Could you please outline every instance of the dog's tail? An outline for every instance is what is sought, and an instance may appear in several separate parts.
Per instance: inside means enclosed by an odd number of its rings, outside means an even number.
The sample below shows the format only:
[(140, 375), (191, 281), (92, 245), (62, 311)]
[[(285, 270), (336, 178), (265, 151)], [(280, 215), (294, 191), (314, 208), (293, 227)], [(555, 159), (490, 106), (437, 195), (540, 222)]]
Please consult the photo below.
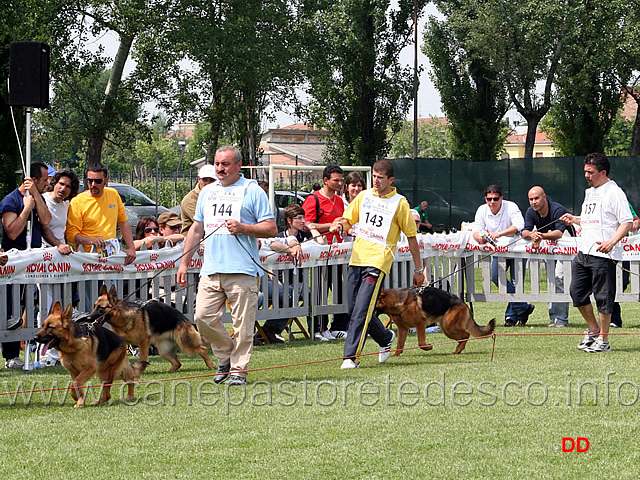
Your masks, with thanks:
[(478, 337), (490, 335), (494, 332), (496, 322), (495, 318), (491, 319), (488, 324), (484, 326), (480, 326), (476, 323), (471, 314), (470, 313), (468, 321), (468, 325), (467, 331), (474, 337)]

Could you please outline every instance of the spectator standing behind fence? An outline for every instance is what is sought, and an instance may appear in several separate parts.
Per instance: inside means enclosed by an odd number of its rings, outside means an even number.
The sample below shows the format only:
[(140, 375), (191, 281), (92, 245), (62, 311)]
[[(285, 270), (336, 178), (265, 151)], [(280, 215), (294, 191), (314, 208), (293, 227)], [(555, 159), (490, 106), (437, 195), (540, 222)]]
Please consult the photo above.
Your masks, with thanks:
[[(577, 224), (582, 226), (580, 247), (578, 253), (572, 262), (572, 277), (570, 292), (574, 306), (578, 308), (586, 322), (588, 327), (583, 340), (577, 348), (590, 353), (600, 353), (610, 351), (611, 347), (608, 339), (611, 317), (616, 294), (616, 263), (622, 259), (622, 249), (618, 242), (633, 228), (633, 218), (626, 195), (614, 181), (608, 178), (610, 167), (608, 158), (602, 153), (589, 153), (584, 158), (584, 174), (589, 186), (586, 190), (580, 217), (566, 213), (560, 218), (567, 225)], [(595, 299), (599, 317), (596, 319), (590, 297), (592, 293)]]
[[(341, 217), (344, 211), (344, 203), (340, 196), (343, 180), (343, 171), (339, 165), (327, 165), (323, 171), (323, 187), (306, 197), (302, 206), (305, 212), (305, 220), (309, 226), (316, 229), (327, 238), (327, 243), (342, 242), (342, 237), (340, 233), (330, 233), (329, 230), (333, 221)], [(313, 320), (314, 339), (326, 341), (338, 338), (343, 338), (348, 327), (348, 314), (334, 314), (330, 331), (328, 327), (328, 315), (317, 316)], [(319, 269), (319, 282), (326, 283), (334, 296), (334, 303), (342, 303), (342, 293), (343, 271), (342, 266), (338, 265), (336, 277), (334, 278), (333, 269), (329, 267), (323, 267)]]
[(78, 193), (79, 189), (79, 180), (75, 172), (69, 169), (65, 169), (55, 172), (50, 181), (49, 191), (43, 194), (43, 198), (51, 215), (51, 220), (49, 226), (43, 226), (43, 230), (44, 246), (56, 246), (61, 254), (68, 254), (72, 253), (73, 249), (66, 241), (65, 233), (68, 213), (70, 202)]
[(434, 233), (432, 228), (432, 224), (429, 222), (427, 209), (428, 207), (428, 202), (424, 199), (419, 205), (413, 209), (418, 212), (420, 218), (419, 227), (418, 229), (420, 233)]
[[(562, 237), (566, 228), (560, 218), (566, 213), (566, 209), (561, 204), (549, 201), (542, 187), (534, 186), (527, 192), (530, 205), (525, 214), (525, 224), (521, 236), (526, 240), (531, 240), (533, 248), (538, 248), (542, 240), (557, 240)], [(569, 302), (554, 302), (548, 304), (550, 322), (547, 327), (568, 327)], [(564, 271), (562, 262), (558, 261), (555, 265), (554, 273), (555, 293), (564, 293)], [(551, 275), (549, 268), (547, 269), (547, 275)], [(551, 264), (546, 262), (547, 267)]]
[(215, 166), (207, 164), (201, 166), (198, 172), (198, 178), (196, 187), (186, 194), (180, 205), (181, 211), (182, 228), (180, 233), (186, 237), (187, 233), (193, 222), (197, 202), (200, 191), (207, 185), (212, 183), (217, 179), (216, 175)]
[[(73, 248), (66, 242), (65, 231), (70, 200), (78, 194), (79, 188), (79, 180), (76, 173), (69, 169), (57, 171), (48, 166), (49, 172), (50, 184), (47, 192), (42, 195), (51, 215), (51, 220), (49, 226), (42, 225), (43, 246), (48, 247), (55, 246), (61, 254), (66, 255), (73, 253)], [(40, 360), (43, 365), (55, 366), (60, 364), (60, 359), (57, 350), (53, 348), (49, 348), (46, 353)], [(53, 303), (53, 292), (47, 288), (47, 312)], [(77, 295), (77, 288), (72, 291)]]
[(117, 230), (119, 226), (126, 247), (124, 251), (126, 255), (125, 265), (132, 263), (136, 257), (134, 242), (131, 230), (121, 198), (116, 190), (108, 186), (108, 171), (102, 164), (97, 163), (89, 166), (87, 170), (86, 190), (81, 193), (71, 200), (68, 214), (66, 235), (69, 242), (78, 246), (83, 245), (85, 252), (89, 252), (92, 246), (96, 246), (102, 251), (110, 244), (109, 240), (116, 239)]
[(162, 237), (164, 242), (170, 242), (173, 246), (184, 240), (185, 237), (180, 233), (182, 228), (182, 219), (174, 212), (163, 212), (158, 218), (159, 233)]
[[(350, 172), (345, 178), (342, 190), (342, 198), (344, 202), (345, 211), (349, 205), (365, 187), (365, 181), (361, 174), (357, 172)], [(352, 228), (347, 231), (344, 237), (344, 242), (353, 242), (357, 234), (357, 224), (352, 226)]]
[[(257, 239), (272, 237), (277, 234), (277, 226), (266, 194), (255, 181), (247, 179), (240, 173), (242, 158), (240, 151), (235, 147), (227, 146), (217, 150), (214, 161), (218, 181), (203, 188), (199, 196), (193, 222), (186, 238), (183, 257), (177, 272), (177, 281), (183, 287), (187, 285), (188, 264), (203, 238), (205, 243), (204, 258), (196, 300), (195, 320), (200, 332), (211, 344), (218, 363), (217, 373), (214, 379), (216, 383), (224, 382), (232, 375), (227, 385), (246, 385), (246, 368), (251, 358), (260, 278), (263, 273), (260, 264)], [(233, 339), (229, 334), (221, 320), (228, 300), (231, 311), (233, 330)]]
[(408, 244), (415, 265), (414, 269), (413, 282), (416, 286), (425, 283), (415, 224), (407, 200), (396, 192), (396, 188), (391, 186), (394, 180), (394, 166), (389, 160), (379, 160), (372, 167), (373, 188), (361, 193), (349, 206), (343, 217), (333, 221), (332, 231), (339, 231), (359, 222), (360, 226), (353, 248), (348, 270), (348, 310), (350, 317), (348, 334), (344, 346), (344, 360), (340, 369), (358, 368), (359, 356), (368, 333), (380, 347), (379, 362), (383, 363), (389, 358), (395, 334), (392, 330), (387, 330), (373, 312), (385, 276), (390, 271), (401, 230), (408, 238)]
[[(473, 236), (476, 241), (481, 244), (487, 243), (487, 241), (494, 242), (501, 237), (511, 237), (519, 233), (524, 227), (524, 219), (517, 205), (513, 202), (504, 200), (502, 188), (497, 185), (490, 185), (484, 189), (485, 204), (477, 208), (473, 229)], [(505, 312), (505, 327), (511, 327), (517, 325), (524, 326), (536, 306), (525, 302), (509, 302)], [(514, 259), (507, 259), (506, 268), (510, 273), (510, 277), (507, 281), (507, 293), (515, 293), (514, 276)], [(494, 284), (498, 286), (498, 258), (494, 256), (491, 262), (491, 279)]]
[[(27, 221), (32, 217), (31, 230), (31, 248), (40, 248), (42, 244), (42, 226), (49, 226), (51, 215), (42, 196), (49, 184), (49, 180), (47, 166), (39, 162), (35, 162), (30, 165), (31, 178), (25, 178), (20, 186), (4, 197), (0, 205), (0, 214), (2, 218), (2, 237), (1, 248), (5, 251), (12, 249), (27, 250)], [(24, 362), (20, 357), (20, 342), (8, 342), (0, 344), (6, 368), (24, 368)], [(20, 312), (13, 312), (12, 289), (8, 287), (6, 301), (8, 318), (14, 315), (20, 320)], [(25, 298), (27, 290), (24, 285), (20, 288), (21, 306), (26, 300), (31, 301), (33, 297)], [(9, 327), (16, 327), (20, 324), (9, 320)], [(25, 195), (28, 190), (29, 196)]]

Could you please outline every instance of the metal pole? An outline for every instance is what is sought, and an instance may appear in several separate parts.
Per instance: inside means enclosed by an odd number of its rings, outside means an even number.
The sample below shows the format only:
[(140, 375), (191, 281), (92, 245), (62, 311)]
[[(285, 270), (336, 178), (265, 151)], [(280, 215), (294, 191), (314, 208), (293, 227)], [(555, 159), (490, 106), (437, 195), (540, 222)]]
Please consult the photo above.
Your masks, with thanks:
[(159, 157), (157, 152), (155, 157), (156, 163), (156, 178), (155, 199), (155, 216), (157, 220), (158, 214), (158, 205), (159, 201), (158, 194), (158, 190), (159, 162)]
[[(30, 166), (31, 162), (31, 107), (26, 107), (26, 129), (25, 152), (25, 158), (26, 162), (25, 169), (25, 178), (30, 178), (31, 176)], [(32, 218), (33, 214), (31, 213), (28, 220), (27, 225), (26, 238), (27, 246), (27, 250), (31, 250), (32, 232)], [(25, 196), (29, 197), (30, 193), (27, 189)]]
[(418, 16), (417, 11), (418, 9), (417, 4), (417, 0), (414, 0), (414, 108), (413, 143), (413, 155), (414, 161), (418, 156), (418, 84), (418, 24), (417, 20)]
[(177, 204), (177, 189), (178, 177), (181, 166), (183, 159), (186, 146), (186, 142), (185, 141), (181, 141), (177, 143), (181, 146), (181, 151), (179, 159), (179, 163), (176, 172), (176, 174), (174, 186), (174, 203)]

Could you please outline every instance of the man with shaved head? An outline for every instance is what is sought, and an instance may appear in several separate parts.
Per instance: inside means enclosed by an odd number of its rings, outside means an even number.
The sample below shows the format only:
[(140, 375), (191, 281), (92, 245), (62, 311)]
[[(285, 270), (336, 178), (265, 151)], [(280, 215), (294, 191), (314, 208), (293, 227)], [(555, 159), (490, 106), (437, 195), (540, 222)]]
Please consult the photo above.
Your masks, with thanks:
[[(556, 240), (562, 237), (567, 227), (559, 218), (566, 213), (566, 209), (559, 203), (549, 201), (542, 187), (534, 186), (529, 190), (528, 195), (530, 206), (525, 214), (525, 224), (521, 237), (532, 242), (532, 247), (538, 248), (542, 240)], [(550, 324), (549, 322), (548, 327), (568, 327), (569, 302), (548, 303)], [(561, 262), (556, 262), (555, 267), (555, 277), (556, 293), (564, 293), (564, 274)], [(553, 270), (548, 262), (547, 267), (547, 276)]]

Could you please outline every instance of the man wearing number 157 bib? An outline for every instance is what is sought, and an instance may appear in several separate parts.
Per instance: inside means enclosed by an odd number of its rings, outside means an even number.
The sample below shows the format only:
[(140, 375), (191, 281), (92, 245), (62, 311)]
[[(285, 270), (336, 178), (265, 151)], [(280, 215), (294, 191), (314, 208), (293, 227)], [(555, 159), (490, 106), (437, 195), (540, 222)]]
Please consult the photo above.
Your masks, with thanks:
[[(259, 267), (258, 238), (276, 237), (277, 227), (264, 190), (253, 180), (246, 179), (240, 172), (242, 161), (241, 153), (237, 148), (228, 146), (219, 148), (215, 155), (214, 164), (218, 180), (204, 187), (198, 198), (193, 224), (186, 237), (183, 257), (177, 272), (177, 281), (182, 286), (187, 286), (187, 269), (192, 256), (204, 238), (204, 258), (196, 301), (195, 320), (200, 332), (211, 344), (213, 352), (218, 361), (218, 370), (213, 382), (222, 383), (230, 377), (229, 385), (246, 385), (246, 370), (253, 351), (253, 334), (258, 298), (259, 282), (263, 272)], [(231, 310), (233, 330), (233, 339), (229, 335), (222, 322), (222, 316), (225, 311), (227, 300)]]
[[(565, 214), (559, 218), (567, 225), (581, 224), (581, 245), (577, 255), (572, 262), (572, 276), (570, 291), (574, 306), (577, 307), (587, 324), (584, 340), (578, 345), (579, 349), (589, 353), (601, 353), (611, 351), (608, 336), (611, 318), (616, 295), (616, 262), (622, 260), (622, 246), (618, 243), (633, 227), (633, 218), (626, 195), (618, 185), (608, 177), (610, 170), (609, 159), (602, 153), (590, 153), (584, 157), (584, 176), (590, 188), (586, 190), (580, 216)], [(595, 297), (598, 315), (595, 315), (590, 298), (591, 294)]]
[(414, 265), (413, 283), (418, 286), (425, 282), (419, 248), (416, 225), (407, 200), (396, 192), (396, 188), (391, 186), (394, 180), (394, 166), (389, 160), (380, 160), (374, 164), (372, 170), (373, 188), (363, 191), (350, 203), (343, 217), (335, 220), (332, 225), (332, 231), (348, 230), (355, 222), (359, 225), (357, 237), (354, 244), (348, 270), (348, 288), (347, 293), (348, 313), (350, 317), (348, 332), (344, 347), (344, 359), (341, 369), (358, 368), (359, 358), (367, 333), (380, 347), (379, 362), (383, 363), (389, 358), (391, 348), (395, 335), (392, 330), (387, 330), (373, 312), (384, 277), (390, 270), (396, 250), (396, 246), (401, 230), (408, 238), (408, 242)]

